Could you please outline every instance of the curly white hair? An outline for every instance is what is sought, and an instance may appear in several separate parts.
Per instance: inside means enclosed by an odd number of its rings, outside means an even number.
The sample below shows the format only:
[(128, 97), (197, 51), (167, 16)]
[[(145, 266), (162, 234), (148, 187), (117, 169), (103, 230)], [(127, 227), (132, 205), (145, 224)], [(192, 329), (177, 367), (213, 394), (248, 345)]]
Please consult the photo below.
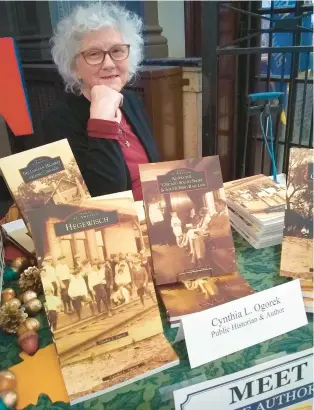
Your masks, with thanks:
[(87, 6), (79, 6), (68, 16), (60, 20), (51, 40), (52, 46), (52, 56), (57, 68), (65, 83), (66, 90), (75, 93), (83, 91), (81, 81), (77, 78), (73, 69), (75, 62), (75, 57), (80, 49), (81, 43), (87, 33), (91, 31), (96, 31), (106, 27), (113, 28), (120, 32), (125, 43), (130, 44), (129, 65), (129, 80), (135, 75), (143, 58), (143, 49), (144, 43), (142, 35), (143, 22), (140, 17), (121, 6), (106, 2), (104, 3), (92, 3)]

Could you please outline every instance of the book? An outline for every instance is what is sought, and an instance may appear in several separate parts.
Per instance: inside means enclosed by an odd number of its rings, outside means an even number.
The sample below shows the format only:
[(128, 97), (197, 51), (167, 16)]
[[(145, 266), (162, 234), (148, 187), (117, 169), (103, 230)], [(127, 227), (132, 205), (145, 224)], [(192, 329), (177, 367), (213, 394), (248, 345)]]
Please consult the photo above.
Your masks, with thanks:
[(285, 177), (283, 173), (278, 176), (278, 183), (275, 183), (272, 178), (264, 175), (258, 175), (237, 180), (225, 183), (224, 186), (226, 193), (231, 226), (251, 245), (256, 249), (276, 245), (281, 243), (283, 234), (285, 198)]
[(287, 198), (285, 214), (285, 225), (283, 238), (280, 271), (280, 275), (290, 277), (313, 281), (313, 158), (314, 150), (303, 148), (290, 148), (289, 169), (287, 180)]
[(235, 210), (246, 219), (254, 223), (259, 227), (262, 227), (278, 223), (284, 219), (284, 215), (286, 195), (285, 187), (281, 184), (277, 184), (265, 175), (261, 174), (225, 183), (224, 187), (227, 199), (228, 206), (233, 210)]
[(69, 145), (68, 141), (65, 139), (29, 150), (0, 159), (0, 169), (7, 185), (14, 199), (22, 214), (24, 220), (27, 222), (26, 212), (50, 203), (58, 204), (67, 203), (77, 203), (86, 198), (90, 197), (89, 193)]
[[(279, 235), (264, 235), (260, 238), (257, 239), (252, 236), (248, 234), (246, 230), (242, 229), (236, 221), (230, 217), (230, 221), (232, 228), (240, 234), (250, 245), (256, 249), (260, 249), (266, 247), (277, 245), (281, 243), (282, 241), (282, 235), (278, 234)], [(230, 216), (230, 212), (229, 210), (229, 214)]]
[(314, 298), (313, 280), (304, 280), (300, 279), (300, 283), (302, 292), (302, 295), (305, 297)]
[(85, 400), (109, 390), (115, 389), (178, 363), (177, 356), (164, 337), (154, 286), (142, 264), (141, 253), (143, 241), (135, 205), (132, 199), (117, 198), (108, 200), (84, 200), (77, 204), (50, 204), (30, 211), (27, 215), (31, 227), (45, 293), (47, 315), (53, 334), (66, 387), (72, 404)]
[(140, 165), (140, 171), (148, 233), (152, 255), (152, 260), (156, 285), (164, 285), (222, 275), (231, 274), (237, 271), (234, 246), (231, 231), (218, 156)]

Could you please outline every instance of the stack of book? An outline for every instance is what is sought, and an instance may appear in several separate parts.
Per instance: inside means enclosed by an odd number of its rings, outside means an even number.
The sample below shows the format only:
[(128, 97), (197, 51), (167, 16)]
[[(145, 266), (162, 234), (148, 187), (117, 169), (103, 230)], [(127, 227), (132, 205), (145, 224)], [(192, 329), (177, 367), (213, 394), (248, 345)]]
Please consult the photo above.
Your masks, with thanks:
[(166, 310), (168, 321), (172, 327), (180, 326), (181, 317), (217, 306), (253, 293), (254, 291), (238, 272), (235, 257), (235, 253), (219, 161), (219, 156), (140, 165), (140, 171), (147, 224), (142, 227), (147, 230), (151, 250), (154, 280), (157, 292)]
[(313, 313), (314, 302), (313, 295), (313, 158), (314, 150), (303, 148), (290, 148), (289, 169), (287, 180), (287, 199), (285, 215), (285, 226), (282, 244), (282, 250), (280, 271), (280, 275), (296, 279), (300, 279), (305, 308), (307, 312)]
[(284, 183), (276, 183), (268, 177), (262, 174), (225, 183), (224, 185), (227, 201), (231, 226), (242, 236), (256, 249), (281, 244), (284, 224), (284, 215), (286, 196), (286, 188)]

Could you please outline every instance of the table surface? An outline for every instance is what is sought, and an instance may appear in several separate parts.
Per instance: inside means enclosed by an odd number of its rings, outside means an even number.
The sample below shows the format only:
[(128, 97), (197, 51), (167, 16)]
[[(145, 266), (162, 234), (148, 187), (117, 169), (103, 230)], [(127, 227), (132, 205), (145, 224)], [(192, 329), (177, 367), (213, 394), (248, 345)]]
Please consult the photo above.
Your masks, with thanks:
[[(52, 403), (48, 396), (44, 395), (40, 396), (36, 405), (27, 406), (27, 410), (71, 409), (76, 410), (170, 410), (174, 409), (172, 390), (192, 384), (234, 373), (255, 365), (257, 360), (270, 360), (276, 355), (284, 353), (288, 354), (307, 349), (313, 346), (313, 320), (312, 315), (308, 315), (309, 324), (296, 330), (212, 362), (194, 369), (190, 368), (184, 341), (173, 345), (180, 359), (179, 365), (145, 379), (79, 404), (71, 406), (67, 403)], [(238, 234), (234, 233), (238, 267), (240, 272), (249, 282), (256, 291), (261, 291), (286, 282), (286, 278), (279, 277), (279, 271), (281, 246), (275, 246), (259, 250), (255, 250), (242, 238)], [(0, 331), (0, 370), (6, 369), (20, 362), (20, 349), (18, 345), (16, 336), (11, 336)], [(44, 314), (41, 313), (40, 320), (42, 324), (40, 332), (40, 348), (45, 347), (52, 342), (51, 334)], [(176, 335), (177, 329), (171, 329), (165, 323), (164, 328), (168, 341), (173, 342)], [(166, 315), (162, 310), (163, 323)]]

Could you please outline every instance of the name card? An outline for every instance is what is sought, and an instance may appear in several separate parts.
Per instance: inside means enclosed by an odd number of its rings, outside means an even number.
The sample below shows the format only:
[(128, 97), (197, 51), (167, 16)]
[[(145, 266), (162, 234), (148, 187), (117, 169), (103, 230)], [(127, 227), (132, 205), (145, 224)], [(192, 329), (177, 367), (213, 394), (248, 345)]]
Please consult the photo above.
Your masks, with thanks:
[(286, 356), (270, 361), (224, 377), (200, 383), (174, 391), (175, 406), (176, 410), (254, 410), (265, 410), (269, 409), (276, 410), (284, 409), (299, 410), (312, 410), (313, 398), (313, 348), (304, 351)]
[(176, 340), (177, 342), (185, 338), (191, 369), (230, 354), (301, 327), (308, 323), (305, 311), (299, 279), (284, 284), (207, 310), (186, 316), (181, 321)]

